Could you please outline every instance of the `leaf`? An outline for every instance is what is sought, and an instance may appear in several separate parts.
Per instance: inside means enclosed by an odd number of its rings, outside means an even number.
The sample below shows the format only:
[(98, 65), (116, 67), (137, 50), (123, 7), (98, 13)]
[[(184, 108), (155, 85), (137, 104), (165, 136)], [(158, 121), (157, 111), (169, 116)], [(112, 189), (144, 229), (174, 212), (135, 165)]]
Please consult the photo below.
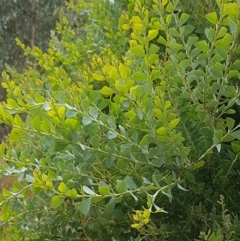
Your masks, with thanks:
[(104, 95), (108, 96), (113, 94), (115, 91), (111, 88), (107, 86), (104, 86), (100, 91), (101, 94)]
[(223, 135), (223, 131), (224, 130), (220, 129), (216, 131), (215, 131), (213, 140), (215, 141), (212, 143), (216, 144), (217, 143), (222, 139)]
[(207, 52), (209, 49), (209, 47), (206, 41), (204, 39), (203, 41), (199, 41), (194, 44), (196, 48), (202, 51), (203, 52)]
[(76, 112), (78, 111), (72, 110), (67, 110), (66, 113), (66, 117), (69, 118), (75, 117), (78, 113)]
[(126, 180), (121, 180), (123, 181), (118, 181), (116, 187), (119, 193), (123, 193), (126, 192), (127, 189)]
[(98, 108), (94, 107), (89, 111), (90, 116), (94, 119), (97, 119), (98, 115)]
[(55, 146), (54, 147), (56, 151), (63, 151), (68, 145), (68, 143), (61, 140), (59, 140), (55, 142)]
[(214, 29), (210, 27), (211, 28), (206, 28), (205, 30), (205, 34), (209, 41), (212, 42), (213, 42), (215, 35), (215, 30)]
[(179, 65), (180, 67), (185, 70), (186, 69), (190, 66), (190, 60), (189, 59), (185, 59), (183, 60), (179, 63)]
[(14, 192), (18, 192), (22, 190), (23, 188), (22, 184), (18, 182), (14, 181), (13, 184), (13, 190)]
[(87, 198), (81, 202), (77, 204), (76, 205), (76, 209), (80, 211), (80, 213), (81, 211), (83, 215), (87, 215), (90, 210), (91, 204), (91, 198)]
[(143, 73), (139, 72), (135, 72), (132, 77), (134, 80), (147, 80), (147, 75)]
[(191, 48), (194, 43), (197, 42), (198, 38), (199, 37), (189, 37), (187, 41), (187, 44), (188, 48)]
[(96, 193), (92, 190), (86, 186), (84, 184), (83, 187), (82, 187), (84, 192), (87, 194), (91, 195), (95, 195)]
[(211, 23), (213, 24), (217, 24), (218, 22), (218, 17), (216, 12), (212, 12), (206, 15), (206, 19)]
[(122, 27), (122, 29), (126, 30), (130, 29), (130, 26), (128, 24), (124, 24), (120, 27)]
[(170, 28), (169, 30), (169, 34), (174, 37), (180, 37), (180, 35), (176, 28)]
[(222, 78), (223, 74), (223, 72), (222, 71), (215, 68), (214, 70), (214, 68), (210, 68), (209, 70), (212, 76), (214, 76), (218, 78)]
[(227, 9), (223, 9), (227, 11), (225, 12), (231, 17), (235, 17), (239, 15), (239, 7), (237, 3), (236, 2), (229, 4), (225, 4), (226, 8)]
[(51, 127), (50, 123), (48, 119), (44, 119), (44, 120), (41, 124), (41, 130), (45, 132), (46, 133), (50, 133), (51, 131)]
[(88, 117), (84, 116), (82, 120), (83, 125), (88, 125), (92, 123), (92, 119), (91, 119)]
[(57, 115), (61, 118), (63, 118), (65, 115), (66, 107), (64, 106), (59, 106), (55, 109), (57, 110)]
[(21, 118), (17, 113), (14, 118), (14, 124), (19, 125), (17, 126), (23, 127), (24, 126), (23, 122)]
[(195, 183), (195, 179), (194, 175), (193, 175), (189, 172), (185, 172), (186, 179), (190, 181), (191, 183)]
[(91, 159), (91, 158), (93, 154), (91, 150), (87, 150), (85, 149), (83, 153), (83, 156), (82, 157), (85, 162)]
[(10, 197), (14, 194), (8, 190), (4, 188), (3, 187), (2, 192), (3, 196), (6, 197)]
[(126, 179), (126, 185), (127, 189), (131, 189), (130, 190), (137, 188), (137, 185), (135, 184), (133, 180), (130, 176), (126, 176), (125, 181)]
[(89, 96), (92, 101), (96, 101), (100, 99), (101, 97), (100, 93), (98, 92), (100, 91), (90, 90), (89, 91)]
[(52, 197), (51, 202), (51, 208), (55, 209), (62, 205), (64, 203), (65, 197), (60, 196), (56, 196), (56, 195)]
[(106, 208), (110, 213), (112, 213), (115, 207), (115, 202), (114, 198), (110, 198), (112, 199), (107, 203)]
[(106, 226), (108, 224), (108, 220), (102, 217), (97, 217), (97, 221), (103, 226)]
[(102, 110), (106, 108), (109, 104), (110, 103), (109, 99), (101, 99), (99, 105), (99, 109)]
[(143, 91), (143, 90), (142, 86), (139, 85), (135, 86), (137, 85), (133, 86), (130, 90), (130, 93), (131, 97), (135, 100), (139, 100), (137, 99), (141, 98)]
[(104, 81), (105, 79), (105, 77), (99, 73), (93, 73), (92, 76), (95, 80), (100, 81)]
[(92, 197), (91, 200), (92, 204), (97, 203), (103, 200), (105, 198), (102, 196), (94, 196), (96, 197)]
[(179, 184), (177, 186), (180, 190), (187, 191), (188, 191), (188, 190), (184, 188)]
[(231, 118), (227, 117), (226, 120), (227, 125), (228, 129), (228, 130), (232, 130), (234, 126), (235, 122), (235, 120)]
[(7, 105), (9, 109), (18, 109), (19, 106), (18, 105), (16, 101), (12, 99), (7, 99)]
[(234, 153), (238, 154), (240, 151), (240, 141), (233, 141), (235, 142), (231, 142), (231, 146), (234, 152)]
[(149, 49), (149, 53), (150, 55), (155, 54), (156, 54), (159, 50), (161, 48), (156, 45), (155, 44), (151, 44)]
[[(172, 19), (172, 14), (168, 14), (166, 18), (166, 24), (169, 25), (171, 23)], [(162, 30), (163, 30), (163, 29), (162, 28)]]
[(33, 183), (35, 179), (30, 175), (28, 173), (26, 176), (26, 181), (30, 183)]
[(77, 198), (78, 194), (76, 190), (77, 189), (72, 189), (68, 191), (67, 194), (68, 197)]
[(98, 190), (101, 195), (106, 196), (104, 195), (109, 195), (110, 193), (110, 188), (109, 187), (105, 182), (101, 181), (99, 183)]
[(108, 168), (112, 167), (113, 164), (115, 160), (115, 157), (111, 155), (107, 155), (109, 156), (106, 158), (106, 165)]
[(240, 140), (240, 130), (238, 130), (233, 132), (232, 131), (231, 136), (232, 136), (237, 139)]
[(217, 72), (217, 70), (222, 71), (226, 70), (225, 69), (225, 66), (222, 64), (218, 62), (216, 63), (212, 66), (212, 69), (216, 70)]
[(128, 75), (128, 70), (130, 69), (127, 68), (122, 64), (119, 65), (119, 70), (121, 78), (123, 79), (127, 79)]
[(78, 125), (78, 121), (75, 119), (71, 119), (67, 118), (64, 123), (65, 123), (65, 126), (70, 129), (77, 129), (78, 128), (77, 123)]
[(64, 193), (65, 194), (68, 188), (67, 187), (65, 183), (63, 182), (62, 181), (58, 187), (59, 192)]
[(45, 103), (44, 102), (43, 107), (45, 111), (49, 111), (53, 108), (51, 107), (50, 106), (48, 103)]
[(100, 143), (100, 139), (99, 135), (97, 135), (93, 136), (90, 140), (90, 143), (93, 147), (94, 148), (98, 149), (97, 148), (99, 147)]
[(235, 60), (231, 67), (231, 70), (240, 70), (240, 60), (236, 59), (238, 60)]
[[(66, 97), (64, 92), (62, 91), (60, 91), (60, 93), (59, 91), (55, 97), (57, 101), (61, 104), (65, 104), (66, 102)], [(45, 101), (44, 100), (44, 99), (42, 96), (43, 100), (41, 102)]]
[(168, 0), (163, 0), (161, 1), (162, 5), (162, 6), (166, 6), (168, 2)]
[(238, 31), (238, 27), (236, 23), (230, 20), (229, 27), (230, 25), (230, 31), (233, 36), (237, 36), (236, 35)]
[(109, 141), (105, 146), (105, 148), (109, 155), (110, 154), (114, 154), (116, 151), (116, 147), (114, 142), (113, 141)]
[(147, 206), (150, 208), (153, 203), (153, 196), (149, 194), (147, 196)]
[(169, 213), (167, 212), (162, 208), (159, 207), (155, 204), (153, 204), (153, 205), (156, 210), (155, 209), (154, 213), (163, 213), (161, 212), (165, 213)]
[(161, 128), (157, 129), (156, 133), (159, 135), (163, 135), (167, 133), (167, 128), (165, 127), (159, 127)]
[(221, 150), (221, 144), (217, 144), (216, 147), (219, 154)]
[(41, 127), (41, 122), (39, 116), (35, 116), (33, 120), (31, 122), (32, 127), (38, 131), (42, 130), (40, 129)]
[(142, 110), (138, 108), (136, 108), (136, 111), (138, 116), (140, 120), (142, 120), (144, 115), (143, 114)]
[(3, 222), (8, 222), (8, 221), (10, 217), (10, 212), (8, 211), (6, 212), (0, 216), (0, 220)]
[(161, 77), (161, 75), (160, 71), (156, 70), (153, 70), (151, 74), (151, 80), (155, 80)]
[(116, 127), (115, 117), (111, 115), (111, 116), (108, 117), (107, 122), (110, 128), (115, 129)]
[(215, 43), (215, 47), (221, 50), (229, 50), (230, 44), (232, 43), (233, 39), (232, 35), (231, 35), (228, 33), (226, 33), (222, 39), (216, 41)]
[(176, 118), (178, 119), (175, 119), (171, 121), (169, 126), (171, 130), (175, 128), (178, 124), (180, 122), (180, 118)]
[(144, 46), (138, 45), (132, 48), (131, 49), (132, 53), (139, 57), (145, 57), (145, 51), (143, 47)]
[(18, 140), (25, 136), (26, 132), (25, 130), (24, 130), (13, 128), (10, 135), (10, 139), (13, 140)]
[(181, 26), (188, 21), (188, 20), (190, 16), (189, 14), (183, 13), (182, 12), (180, 19), (179, 23), (180, 23)]
[(141, 146), (146, 146), (153, 142), (154, 142), (154, 141), (151, 135), (150, 134), (146, 134), (148, 135), (145, 135), (142, 139), (139, 144)]
[(200, 161), (194, 164), (194, 165), (190, 167), (191, 171), (192, 169), (193, 171), (198, 169), (204, 166), (205, 162), (204, 164), (204, 161)]
[(149, 30), (148, 32), (148, 36), (147, 34), (148, 41), (150, 41), (154, 39), (158, 34), (158, 29), (153, 29), (155, 30)]
[(158, 140), (165, 143), (169, 143), (170, 140), (169, 137), (168, 137), (164, 135), (160, 136), (158, 136)]
[(195, 27), (191, 25), (184, 25), (186, 26), (182, 26), (180, 32), (181, 30), (182, 35), (188, 35), (194, 31), (195, 29)]
[(108, 131), (108, 138), (109, 140), (113, 139), (117, 137), (117, 133), (112, 131)]
[(228, 31), (228, 29), (227, 28), (222, 26), (219, 31), (217, 37), (218, 39), (224, 36)]
[(167, 42), (162, 36), (160, 36), (157, 41), (157, 42), (166, 46), (167, 46), (168, 43)]

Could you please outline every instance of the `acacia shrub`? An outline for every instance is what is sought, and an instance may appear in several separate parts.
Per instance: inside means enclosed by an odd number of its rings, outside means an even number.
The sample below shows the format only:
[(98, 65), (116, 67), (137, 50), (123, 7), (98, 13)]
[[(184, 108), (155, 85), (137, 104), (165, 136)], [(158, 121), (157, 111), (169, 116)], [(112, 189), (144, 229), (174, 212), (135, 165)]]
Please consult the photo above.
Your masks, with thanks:
[[(8, 96), (7, 101), (2, 103), (0, 110), (1, 121), (13, 127), (8, 143), (0, 145), (1, 155), (8, 162), (1, 169), (6, 175), (17, 174), (18, 180), (9, 191), (4, 189), (0, 197), (2, 213), (0, 234), (2, 240), (58, 240), (184, 240), (204, 240), (215, 241), (240, 239), (239, 210), (237, 205), (239, 198), (239, 123), (230, 117), (222, 118), (234, 112), (232, 106), (239, 103), (239, 90), (230, 80), (239, 75), (239, 60), (235, 60), (232, 56), (239, 53), (239, 2), (216, 1), (219, 9), (204, 16), (210, 25), (204, 31), (206, 40), (195, 35), (195, 27), (187, 22), (191, 15), (183, 12), (174, 13), (178, 6), (178, 0), (131, 1), (127, 12), (123, 12), (114, 31), (110, 28), (104, 44), (95, 52), (88, 51), (96, 45), (96, 39), (91, 37), (96, 29), (104, 29), (104, 21), (92, 21), (88, 24), (89, 30), (82, 40), (70, 26), (66, 17), (57, 27), (60, 38), (53, 36), (46, 54), (36, 47), (31, 50), (18, 42), (25, 52), (36, 58), (38, 69), (30, 68), (21, 74), (13, 70), (3, 74), (4, 83)], [(91, 4), (93, 16), (100, 3), (105, 8), (108, 4), (95, 1), (90, 3), (81, 1), (70, 8), (78, 10), (86, 8)], [(114, 54), (115, 49), (107, 40), (119, 35), (117, 46), (126, 46), (126, 38), (130, 35), (127, 52)], [(21, 112), (27, 114), (25, 123), (20, 117)], [(32, 199), (27, 198), (30, 192), (34, 194)], [(164, 45), (164, 55), (159, 45)]]

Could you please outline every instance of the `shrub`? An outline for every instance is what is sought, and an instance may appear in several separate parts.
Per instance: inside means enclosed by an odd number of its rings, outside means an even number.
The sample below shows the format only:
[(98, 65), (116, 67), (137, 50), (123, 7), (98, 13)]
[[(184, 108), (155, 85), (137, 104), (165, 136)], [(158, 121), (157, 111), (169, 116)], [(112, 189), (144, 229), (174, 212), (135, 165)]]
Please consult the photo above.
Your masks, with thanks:
[[(113, 24), (113, 28), (105, 28), (103, 21), (92, 21), (96, 8), (112, 6), (108, 1), (80, 3), (75, 6), (69, 5), (75, 12), (92, 7), (89, 13), (89, 21), (85, 26), (88, 31), (83, 36), (70, 27), (66, 18), (56, 27), (60, 37), (52, 36), (48, 52), (44, 53), (36, 47), (31, 50), (18, 42), (27, 55), (35, 57), (38, 64), (37, 68), (29, 68), (22, 75), (9, 69), (9, 75), (3, 73), (3, 87), (7, 90), (8, 98), (0, 108), (1, 121), (13, 127), (7, 144), (1, 144), (2, 157), (8, 162), (1, 168), (5, 175), (17, 175), (18, 179), (10, 190), (4, 189), (0, 197), (2, 209), (1, 222), (1, 240), (169, 240), (204, 240), (215, 241), (240, 239), (239, 202), (239, 158), (240, 148), (239, 122), (230, 116), (236, 111), (232, 108), (239, 103), (239, 89), (230, 80), (239, 77), (239, 61), (232, 57), (239, 52), (239, 1), (216, 1), (219, 9), (206, 15), (207, 25), (203, 36), (196, 36), (193, 29), (197, 28), (189, 23), (190, 14), (178, 11), (178, 0), (129, 1), (128, 11), (121, 14), (117, 26)], [(103, 30), (102, 44), (97, 47), (96, 30)], [(116, 54), (116, 46), (123, 46)], [(21, 117), (22, 113), (27, 117), (24, 122)], [(93, 52), (88, 50), (95, 47), (99, 49)]]

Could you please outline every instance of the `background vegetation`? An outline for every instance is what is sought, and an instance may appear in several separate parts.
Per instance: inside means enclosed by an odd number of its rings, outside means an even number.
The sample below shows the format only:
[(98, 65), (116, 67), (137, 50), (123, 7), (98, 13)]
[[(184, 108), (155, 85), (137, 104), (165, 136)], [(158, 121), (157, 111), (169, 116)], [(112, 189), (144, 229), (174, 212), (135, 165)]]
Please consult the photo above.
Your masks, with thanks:
[(3, 86), (7, 91), (7, 100), (2, 102), (0, 109), (0, 121), (12, 127), (8, 140), (0, 145), (0, 153), (5, 162), (1, 169), (2, 175), (16, 177), (11, 189), (2, 189), (0, 197), (1, 207), (0, 240), (155, 240), (170, 241), (174, 240), (219, 241), (240, 239), (239, 202), (239, 167), (240, 139), (238, 111), (239, 99), (239, 33), (240, 27), (239, 12), (240, 4), (238, 0), (230, 1), (224, 0), (197, 2), (193, 7), (189, 1), (167, 0), (134, 0), (113, 2), (95, 0), (66, 3), (68, 10), (63, 11), (46, 51), (36, 46), (27, 46), (23, 41), (17, 40), (17, 45), (23, 50), (29, 64), (21, 73), (10, 67), (3, 74)]

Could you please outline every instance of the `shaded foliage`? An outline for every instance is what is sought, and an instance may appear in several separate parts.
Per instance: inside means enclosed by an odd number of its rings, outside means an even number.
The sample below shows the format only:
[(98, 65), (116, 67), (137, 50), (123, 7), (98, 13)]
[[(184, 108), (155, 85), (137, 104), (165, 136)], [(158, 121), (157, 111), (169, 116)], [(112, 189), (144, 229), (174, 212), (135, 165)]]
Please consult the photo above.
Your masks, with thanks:
[(8, 1), (2, 0), (0, 2), (1, 7), (0, 12), (0, 56), (1, 54), (0, 63), (0, 70), (3, 71), (5, 63), (9, 65), (20, 70), (26, 66), (26, 61), (23, 55), (21, 50), (16, 46), (15, 41), (16, 37), (20, 38), (23, 43), (30, 47), (37, 46), (45, 50), (47, 48), (50, 36), (50, 30), (55, 30), (55, 25), (58, 15), (54, 15), (54, 11), (61, 6), (64, 6), (64, 0), (42, 1), (34, 1), (30, 0), (24, 1), (18, 1), (12, 0)]

